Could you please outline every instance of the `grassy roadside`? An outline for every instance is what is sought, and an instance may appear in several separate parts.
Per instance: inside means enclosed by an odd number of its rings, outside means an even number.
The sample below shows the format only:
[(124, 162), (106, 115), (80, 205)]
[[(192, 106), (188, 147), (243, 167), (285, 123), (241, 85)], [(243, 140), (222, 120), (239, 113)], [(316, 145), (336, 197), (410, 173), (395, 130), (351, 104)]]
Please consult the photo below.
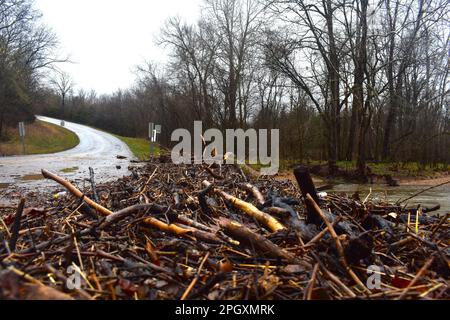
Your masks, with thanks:
[[(79, 123), (91, 128), (97, 130), (110, 134), (114, 136), (126, 144), (137, 158), (142, 161), (148, 159), (150, 154), (149, 145), (149, 140), (144, 138), (127, 137), (112, 133), (103, 129), (85, 124)], [(160, 155), (165, 153), (165, 150), (161, 148), (157, 143), (154, 146), (155, 155)]]
[[(114, 134), (112, 134), (116, 137), (128, 145), (128, 146), (135, 156), (140, 160), (144, 160), (148, 159), (150, 154), (149, 145), (149, 140), (142, 138), (136, 138), (126, 137)], [(155, 155), (160, 155), (164, 153), (164, 151), (158, 144), (154, 144), (154, 149)]]
[[(53, 124), (37, 120), (31, 124), (26, 125), (26, 131), (25, 144), (26, 154), (41, 154), (58, 152), (70, 149), (78, 145), (80, 141), (77, 135), (68, 129)], [(17, 128), (8, 128), (7, 133), (8, 140), (0, 142), (0, 156), (23, 155), (21, 140)]]

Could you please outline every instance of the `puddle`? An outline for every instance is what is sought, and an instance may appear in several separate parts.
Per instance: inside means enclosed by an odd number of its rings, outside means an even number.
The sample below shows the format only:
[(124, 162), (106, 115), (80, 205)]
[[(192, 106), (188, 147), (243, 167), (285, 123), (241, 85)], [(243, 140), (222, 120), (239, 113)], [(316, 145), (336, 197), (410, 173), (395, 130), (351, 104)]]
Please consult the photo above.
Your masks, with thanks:
[(76, 166), (74, 167), (65, 168), (61, 170), (60, 171), (60, 172), (67, 173), (71, 173), (76, 171), (80, 168)]
[(41, 180), (45, 178), (41, 175), (43, 174), (30, 174), (22, 176), (19, 179), (24, 181), (28, 181)]

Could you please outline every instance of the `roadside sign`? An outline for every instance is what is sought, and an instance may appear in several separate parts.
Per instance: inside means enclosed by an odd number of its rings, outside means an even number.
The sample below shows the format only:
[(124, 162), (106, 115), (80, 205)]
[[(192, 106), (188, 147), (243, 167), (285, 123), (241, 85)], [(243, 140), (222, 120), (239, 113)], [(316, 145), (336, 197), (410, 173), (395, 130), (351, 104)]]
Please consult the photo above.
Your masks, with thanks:
[(161, 125), (155, 125), (154, 123), (150, 122), (149, 125), (149, 133), (150, 145), (150, 155), (153, 155), (154, 151), (153, 141), (154, 142), (158, 141), (157, 140), (157, 134), (161, 133)]
[(154, 123), (151, 123), (150, 121), (149, 126), (149, 131), (148, 136), (151, 140), (153, 136), (154, 127)]
[(25, 137), (25, 127), (24, 122), (19, 122), (19, 133), (20, 137)]
[(19, 122), (19, 133), (22, 144), (23, 152), (24, 155), (26, 153), (25, 148), (25, 135), (26, 133), (25, 126), (24, 122)]

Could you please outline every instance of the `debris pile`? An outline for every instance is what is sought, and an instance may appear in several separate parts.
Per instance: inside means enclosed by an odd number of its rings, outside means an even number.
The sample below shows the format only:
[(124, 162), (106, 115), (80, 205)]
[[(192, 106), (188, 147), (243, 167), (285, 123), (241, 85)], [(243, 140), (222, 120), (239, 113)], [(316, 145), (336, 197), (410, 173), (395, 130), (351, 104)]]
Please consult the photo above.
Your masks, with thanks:
[(25, 200), (16, 208), (3, 208), (0, 213), (0, 299), (288, 299), (450, 299), (449, 281), (450, 231), (449, 216), (429, 216), (421, 208), (408, 212), (398, 205), (376, 202), (369, 197), (364, 199), (332, 194), (318, 194), (306, 167), (297, 167), (294, 171), (298, 186), (288, 180), (280, 181), (267, 177), (252, 177), (237, 165), (175, 165), (160, 157), (142, 167), (133, 168), (131, 175), (108, 184), (96, 185), (92, 171), (90, 186), (82, 191), (64, 179), (44, 170), (43, 175), (65, 187), (67, 194), (47, 198), (41, 207), (28, 207)]

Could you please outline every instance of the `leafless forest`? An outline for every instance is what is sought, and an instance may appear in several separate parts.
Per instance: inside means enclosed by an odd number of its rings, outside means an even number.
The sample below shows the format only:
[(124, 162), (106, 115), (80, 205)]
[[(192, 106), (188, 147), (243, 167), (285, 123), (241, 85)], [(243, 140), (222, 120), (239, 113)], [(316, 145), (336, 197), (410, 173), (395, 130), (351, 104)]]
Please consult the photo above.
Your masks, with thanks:
[(170, 146), (170, 133), (177, 128), (190, 128), (195, 120), (203, 120), (204, 127), (231, 128), (280, 128), (281, 154), (284, 159), (307, 160), (327, 160), (331, 173), (339, 160), (356, 160), (358, 171), (364, 176), (367, 161), (415, 161), (424, 164), (448, 163), (450, 159), (449, 12), (449, 3), (445, 0), (330, 0), (312, 1), (294, 0), (276, 1), (254, 0), (207, 0), (203, 3), (201, 16), (196, 24), (187, 24), (177, 17), (170, 18), (162, 28), (155, 40), (170, 53), (169, 63), (163, 65), (147, 62), (136, 67), (136, 81), (126, 90), (121, 90), (109, 95), (98, 95), (94, 92), (74, 91), (71, 76), (63, 72), (49, 81), (45, 76), (49, 69), (65, 58), (54, 55), (57, 41), (51, 30), (41, 26), (39, 16), (29, 0), (0, 0), (0, 134), (4, 126), (37, 112), (65, 118), (129, 136), (146, 136), (149, 120), (163, 125), (162, 143)]

